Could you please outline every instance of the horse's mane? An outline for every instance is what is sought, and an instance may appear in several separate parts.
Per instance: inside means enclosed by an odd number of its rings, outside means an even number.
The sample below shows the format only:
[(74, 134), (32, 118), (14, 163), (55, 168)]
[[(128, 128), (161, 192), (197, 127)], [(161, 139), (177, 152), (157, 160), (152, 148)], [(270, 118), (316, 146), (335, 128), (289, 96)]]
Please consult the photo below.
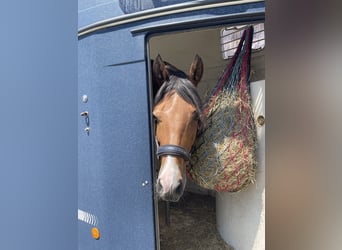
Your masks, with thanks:
[(169, 80), (164, 82), (158, 91), (155, 97), (154, 101), (154, 105), (157, 105), (165, 96), (170, 95), (176, 93), (180, 96), (187, 102), (195, 106), (196, 110), (197, 118), (199, 122), (199, 132), (203, 127), (204, 121), (202, 101), (197, 91), (197, 89), (189, 79), (187, 75), (183, 72), (175, 68), (169, 69), (168, 67), (168, 71), (170, 75)]

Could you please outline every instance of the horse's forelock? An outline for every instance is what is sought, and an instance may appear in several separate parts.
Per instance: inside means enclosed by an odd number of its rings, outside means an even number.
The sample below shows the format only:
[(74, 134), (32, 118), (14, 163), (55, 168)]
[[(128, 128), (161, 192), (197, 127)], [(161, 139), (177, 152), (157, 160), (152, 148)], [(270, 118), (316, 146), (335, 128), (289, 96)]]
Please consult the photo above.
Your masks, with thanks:
[(199, 122), (199, 126), (200, 130), (203, 127), (204, 121), (202, 102), (196, 88), (189, 79), (185, 78), (181, 78), (177, 76), (173, 75), (171, 75), (169, 81), (164, 82), (157, 93), (155, 99), (155, 105), (162, 101), (165, 96), (169, 94), (172, 94), (172, 92), (175, 92), (180, 96), (187, 102), (195, 106), (197, 114), (198, 114)]

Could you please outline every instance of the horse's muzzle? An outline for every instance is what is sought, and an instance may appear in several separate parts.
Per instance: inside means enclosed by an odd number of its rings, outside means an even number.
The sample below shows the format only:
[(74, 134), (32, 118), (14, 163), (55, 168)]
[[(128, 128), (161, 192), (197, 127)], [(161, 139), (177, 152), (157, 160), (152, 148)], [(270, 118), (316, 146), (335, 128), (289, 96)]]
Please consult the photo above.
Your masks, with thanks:
[(171, 188), (165, 192), (165, 191), (159, 180), (158, 179), (156, 186), (156, 191), (158, 195), (158, 197), (165, 201), (177, 202), (183, 194), (185, 187), (185, 186), (181, 180), (178, 185), (175, 187)]

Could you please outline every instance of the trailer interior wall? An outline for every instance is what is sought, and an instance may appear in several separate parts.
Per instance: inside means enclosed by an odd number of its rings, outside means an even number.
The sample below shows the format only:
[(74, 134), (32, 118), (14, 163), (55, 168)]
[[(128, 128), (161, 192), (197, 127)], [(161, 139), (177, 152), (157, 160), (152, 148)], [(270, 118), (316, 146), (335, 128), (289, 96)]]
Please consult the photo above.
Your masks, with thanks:
[[(217, 227), (223, 239), (230, 245), (239, 250), (249, 249), (264, 249), (264, 239), (265, 235), (264, 220), (265, 205), (264, 192), (264, 126), (262, 128), (258, 127), (258, 139), (259, 147), (258, 158), (259, 164), (256, 184), (250, 186), (247, 190), (237, 193), (220, 193), (216, 195), (216, 209)], [(217, 82), (228, 61), (222, 59), (221, 53), (220, 34), (222, 27), (215, 28), (162, 34), (150, 38), (149, 43), (150, 58), (153, 59), (159, 54), (166, 61), (176, 66), (188, 74), (191, 62), (196, 54), (200, 55), (204, 64), (204, 75), (198, 87), (200, 93), (203, 98), (213, 87)], [(251, 77), (251, 85), (253, 100), (262, 99), (259, 103), (259, 113), (264, 115), (264, 90), (265, 68), (264, 57), (265, 49), (255, 52), (254, 51), (252, 56)]]
[[(159, 53), (165, 62), (166, 61), (176, 66), (188, 74), (190, 66), (190, 64), (197, 53), (202, 58), (204, 65), (204, 74), (202, 79), (198, 86), (199, 92), (203, 98), (207, 92), (210, 91), (217, 82), (222, 72), (228, 63), (228, 61), (223, 59), (221, 53), (220, 34), (222, 27), (207, 29), (190, 31), (174, 33), (157, 36), (152, 37), (149, 41), (150, 57), (153, 60)], [(264, 50), (253, 53), (251, 81), (263, 80), (265, 75)]]

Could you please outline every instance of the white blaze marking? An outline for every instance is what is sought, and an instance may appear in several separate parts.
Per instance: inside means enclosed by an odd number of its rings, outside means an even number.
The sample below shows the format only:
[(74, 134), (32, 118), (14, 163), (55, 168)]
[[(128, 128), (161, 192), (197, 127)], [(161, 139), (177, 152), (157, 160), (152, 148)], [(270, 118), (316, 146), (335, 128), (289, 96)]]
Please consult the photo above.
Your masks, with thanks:
[(176, 159), (175, 158), (170, 156), (166, 156), (166, 157), (163, 168), (160, 173), (159, 176), (160, 182), (163, 188), (163, 192), (165, 193), (170, 191), (171, 190), (173, 185), (177, 185), (179, 180), (179, 176), (181, 176), (181, 174), (177, 165)]

